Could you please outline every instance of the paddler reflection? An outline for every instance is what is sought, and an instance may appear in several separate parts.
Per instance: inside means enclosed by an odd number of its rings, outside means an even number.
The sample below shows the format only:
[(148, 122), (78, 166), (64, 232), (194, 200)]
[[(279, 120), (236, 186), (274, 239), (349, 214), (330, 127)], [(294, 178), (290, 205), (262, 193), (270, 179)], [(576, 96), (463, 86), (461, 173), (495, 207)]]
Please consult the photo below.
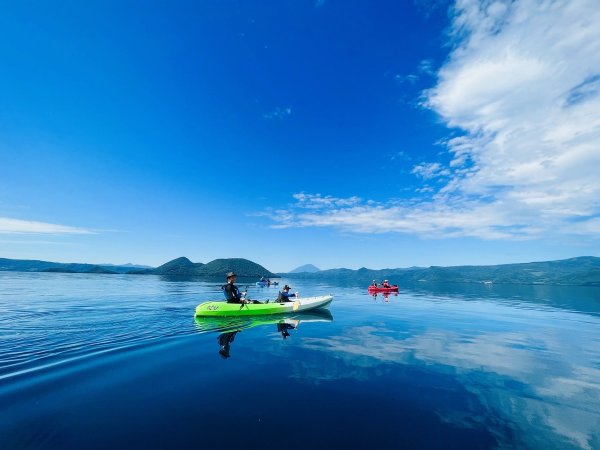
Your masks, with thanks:
[(195, 317), (196, 327), (202, 332), (220, 332), (217, 338), (217, 342), (219, 346), (218, 354), (224, 359), (231, 357), (231, 347), (238, 333), (247, 329), (265, 325), (275, 325), (277, 332), (283, 340), (289, 338), (292, 330), (297, 330), (301, 323), (308, 323), (329, 322), (333, 321), (333, 317), (328, 309), (319, 309), (308, 312), (289, 315), (284, 316), (280, 315), (268, 317), (263, 316), (236, 318), (207, 318)]
[(277, 331), (281, 333), (282, 336), (284, 340), (285, 339), (290, 336), (288, 330), (294, 329), (297, 327), (293, 325), (288, 323), (282, 322), (284, 323), (278, 323), (277, 326)]
[(384, 302), (389, 302), (389, 297), (392, 295), (397, 297), (398, 295), (398, 293), (375, 293), (371, 295), (376, 302), (379, 294), (380, 295), (383, 297)]
[(239, 331), (233, 332), (228, 332), (220, 334), (217, 339), (218, 343), (219, 343), (220, 349), (218, 353), (225, 359), (230, 358), (230, 350), (231, 344), (234, 340), (236, 335)]
[[(239, 331), (221, 333), (217, 338), (218, 343), (220, 347), (219, 352), (222, 358), (226, 359), (230, 357), (230, 353), (231, 345), (235, 339), (235, 336), (242, 330), (237, 330)], [(277, 330), (281, 335), (285, 339), (290, 336), (289, 330), (292, 330), (296, 328), (299, 321), (288, 322), (288, 321), (283, 320), (276, 324)]]

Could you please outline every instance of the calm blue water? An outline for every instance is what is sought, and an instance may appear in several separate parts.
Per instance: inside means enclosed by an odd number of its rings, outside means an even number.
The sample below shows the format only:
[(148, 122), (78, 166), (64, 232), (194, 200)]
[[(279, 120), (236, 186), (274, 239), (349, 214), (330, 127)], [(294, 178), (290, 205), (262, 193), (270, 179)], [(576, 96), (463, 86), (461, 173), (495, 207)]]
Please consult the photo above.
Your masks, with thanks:
[[(359, 286), (348, 287), (283, 280), (304, 296), (335, 294), (329, 311), (274, 320), (215, 321), (193, 319), (194, 306), (206, 299), (221, 299), (220, 282), (172, 280), (151, 276), (0, 273), (0, 448), (176, 448), (345, 449), (366, 448), (463, 449), (467, 448), (600, 449), (600, 288), (463, 285), (424, 285), (401, 288), (400, 295), (374, 298)], [(259, 299), (274, 297), (276, 289), (250, 287), (251, 297)]]

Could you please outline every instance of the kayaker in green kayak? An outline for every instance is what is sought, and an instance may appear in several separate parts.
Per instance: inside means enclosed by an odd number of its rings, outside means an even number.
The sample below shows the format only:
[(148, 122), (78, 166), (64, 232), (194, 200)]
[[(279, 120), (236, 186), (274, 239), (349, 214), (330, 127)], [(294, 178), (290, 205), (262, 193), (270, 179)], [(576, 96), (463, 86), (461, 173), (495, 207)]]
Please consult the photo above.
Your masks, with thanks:
[(233, 272), (227, 272), (227, 284), (222, 287), (227, 303), (234, 303), (245, 304), (247, 303), (260, 304), (261, 302), (244, 298), (246, 293), (241, 293), (239, 289), (235, 284), (236, 279), (237, 275)]
[(291, 288), (286, 284), (283, 288), (283, 290), (279, 292), (278, 299), (277, 297), (277, 302), (281, 303), (285, 302), (289, 302), (293, 301), (289, 298), (292, 297), (297, 298), (299, 293), (295, 292), (294, 294), (290, 294), (290, 292), (289, 292)]

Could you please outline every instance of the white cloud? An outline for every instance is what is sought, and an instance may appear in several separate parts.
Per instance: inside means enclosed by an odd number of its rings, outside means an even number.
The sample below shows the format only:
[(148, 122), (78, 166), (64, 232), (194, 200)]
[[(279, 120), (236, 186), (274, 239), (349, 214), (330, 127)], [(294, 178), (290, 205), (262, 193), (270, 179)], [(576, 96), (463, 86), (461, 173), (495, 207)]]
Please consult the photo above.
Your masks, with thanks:
[(357, 204), (362, 200), (358, 197), (342, 198), (337, 198), (330, 196), (322, 196), (319, 194), (313, 194), (299, 193), (292, 196), (298, 201), (297, 206), (302, 208), (315, 209), (338, 207), (349, 207)]
[(440, 163), (422, 163), (413, 167), (412, 173), (421, 177), (425, 179), (429, 179), (450, 175), (450, 171), (442, 166)]
[(416, 69), (416, 73), (405, 75), (398, 74), (394, 75), (394, 79), (399, 83), (403, 83), (407, 82), (411, 84), (414, 84), (421, 79), (421, 75), (430, 76), (435, 75), (434, 64), (431, 59), (425, 59), (420, 61)]
[(87, 229), (62, 225), (41, 222), (16, 219), (4, 217), (0, 217), (0, 234), (95, 234), (95, 232)]
[(397, 74), (393, 77), (398, 83), (402, 83), (407, 82), (411, 84), (415, 84), (419, 79), (419, 76), (418, 76), (414, 74), (404, 75)]
[(447, 61), (439, 70), (436, 85), (424, 93), (424, 106), (436, 111), (448, 126), (462, 131), (462, 135), (443, 142), (450, 158), (448, 163), (426, 162), (414, 166), (412, 174), (427, 180), (436, 179), (436, 192), (430, 193), (431, 185), (414, 189), (419, 200), (390, 201), (385, 204), (372, 204), (358, 201), (342, 206), (338, 198), (311, 214), (294, 204), (285, 211), (294, 220), (284, 220), (274, 216), (279, 226), (330, 226), (357, 232), (403, 232), (442, 237), (455, 236), (471, 236), (489, 239), (554, 237), (572, 234), (597, 238), (600, 213), (600, 42), (600, 11), (597, 0), (507, 1), (458, 0), (454, 6), (450, 32), (454, 46)]
[(418, 72), (423, 74), (430, 75), (434, 75), (435, 73), (434, 66), (434, 62), (430, 59), (423, 59), (419, 64), (417, 68)]
[(287, 107), (283, 108), (278, 107), (273, 110), (273, 111), (263, 114), (264, 119), (283, 119), (288, 116), (292, 114), (292, 109), (291, 107)]
[(504, 224), (514, 225), (525, 209), (548, 227), (561, 228), (570, 219), (591, 219), (599, 213), (600, 184), (598, 174), (600, 170), (600, 31), (600, 10), (596, 1), (584, 0), (579, 1), (485, 2), (459, 0), (455, 6), (454, 33), (463, 35), (449, 61), (440, 71), (438, 84), (427, 93), (427, 105), (437, 111), (449, 125), (466, 131), (464, 136), (448, 142), (448, 149), (455, 156), (450, 166), (453, 170), (453, 178), (444, 191), (448, 196), (491, 196), (491, 205), (509, 206), (511, 214), (506, 215)]

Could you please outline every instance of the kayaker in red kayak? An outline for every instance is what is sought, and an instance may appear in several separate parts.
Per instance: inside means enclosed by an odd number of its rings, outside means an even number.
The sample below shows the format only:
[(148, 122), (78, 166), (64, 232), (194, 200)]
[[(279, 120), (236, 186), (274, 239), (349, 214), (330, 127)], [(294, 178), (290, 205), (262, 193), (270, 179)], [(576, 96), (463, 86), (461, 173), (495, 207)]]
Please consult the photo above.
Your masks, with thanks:
[(392, 285), (387, 281), (389, 280), (385, 280), (379, 286), (375, 283), (369, 286), (368, 288), (369, 292), (373, 293), (374, 292), (397, 292), (399, 288), (398, 287), (397, 285)]

